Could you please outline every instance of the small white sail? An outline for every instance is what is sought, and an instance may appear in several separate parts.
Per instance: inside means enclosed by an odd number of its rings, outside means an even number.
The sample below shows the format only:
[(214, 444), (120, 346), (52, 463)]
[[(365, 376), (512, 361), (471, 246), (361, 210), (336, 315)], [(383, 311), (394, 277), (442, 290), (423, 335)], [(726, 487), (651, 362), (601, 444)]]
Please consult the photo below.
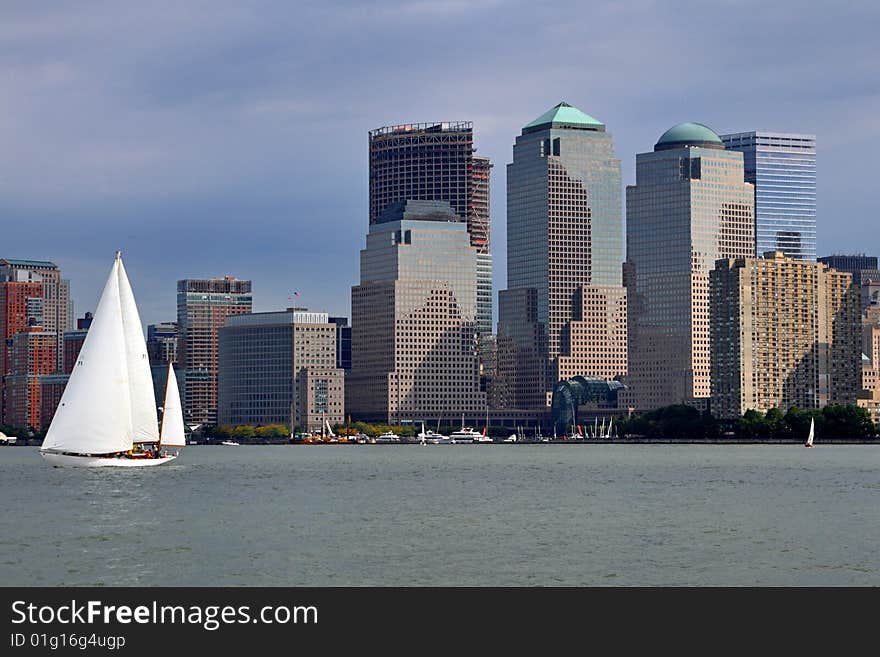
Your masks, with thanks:
[(119, 290), (122, 322), (125, 333), (131, 403), (131, 411), (133, 435), (133, 442), (138, 443), (148, 442), (155, 443), (159, 438), (156, 402), (147, 350), (142, 326), (132, 290), (121, 259), (118, 262)]
[(613, 422), (613, 418), (612, 416), (609, 422), (608, 429), (605, 438), (611, 438), (612, 432)]
[(811, 418), (811, 423), (809, 432), (808, 437), (805, 443), (805, 446), (812, 447), (814, 438), (814, 420), (815, 419)]
[(161, 446), (181, 447), (185, 446), (185, 435), (182, 408), (177, 381), (173, 366), (169, 364), (163, 411), (161, 432), (159, 440)]
[(131, 404), (125, 338), (120, 306), (119, 269), (121, 263), (117, 255), (95, 311), (92, 322), (42, 446), (43, 450), (81, 454), (105, 454), (129, 450), (132, 446)]

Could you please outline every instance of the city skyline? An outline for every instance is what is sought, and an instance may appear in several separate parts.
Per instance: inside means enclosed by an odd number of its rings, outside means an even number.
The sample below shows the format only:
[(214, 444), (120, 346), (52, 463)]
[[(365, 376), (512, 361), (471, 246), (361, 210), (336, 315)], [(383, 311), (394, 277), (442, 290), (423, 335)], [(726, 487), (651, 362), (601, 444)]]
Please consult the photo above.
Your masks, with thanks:
[[(871, 33), (879, 9), (868, 5), (828, 13), (818, 8), (760, 7), (761, 22), (753, 22), (749, 3), (690, 12), (657, 5), (536, 8), (515, 3), (403, 3), (368, 14), (356, 5), (291, 9), (267, 3), (265, 11), (215, 3), (208, 5), (83, 8), (79, 3), (60, 4), (51, 12), (22, 5), (7, 9), (0, 36), (8, 46), (0, 60), (9, 96), (0, 110), (0, 214), (4, 219), (3, 256), (55, 261), (70, 280), (76, 316), (93, 309), (113, 251), (122, 248), (146, 324), (173, 320), (175, 281), (229, 275), (254, 281), (255, 311), (284, 308), (292, 290), (300, 290), (299, 304), (350, 317), (348, 289), (357, 278), (357, 256), (368, 211), (367, 134), (376, 126), (419, 121), (462, 120), (474, 122), (475, 147), (495, 164), (491, 204), (493, 253), (506, 250), (506, 177), (500, 172), (510, 161), (509, 143), (524, 123), (562, 100), (612, 124), (625, 186), (634, 182), (635, 155), (669, 126), (684, 121), (703, 122), (721, 135), (756, 129), (818, 135), (818, 254), (880, 251), (870, 236), (869, 167), (855, 165), (879, 144), (877, 98), (871, 83), (878, 47)], [(668, 80), (682, 52), (671, 45), (686, 34), (691, 47), (685, 94)], [(422, 76), (401, 75), (396, 89), (374, 83), (404, 61)], [(495, 257), (494, 299), (506, 283), (506, 264)], [(484, 67), (472, 67), (473, 49), (453, 46), (477, 43)], [(602, 33), (590, 29), (587, 15), (602, 18)], [(330, 58), (319, 25), (338, 48)], [(714, 35), (721, 23), (728, 41), (720, 48)], [(460, 80), (460, 67), (467, 62), (472, 75)]]

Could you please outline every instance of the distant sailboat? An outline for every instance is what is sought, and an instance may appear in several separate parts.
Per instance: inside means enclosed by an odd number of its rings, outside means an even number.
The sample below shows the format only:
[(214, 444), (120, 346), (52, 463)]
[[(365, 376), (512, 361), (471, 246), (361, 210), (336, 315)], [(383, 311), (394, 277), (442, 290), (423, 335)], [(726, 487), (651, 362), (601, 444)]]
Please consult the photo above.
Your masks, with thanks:
[[(91, 325), (40, 450), (41, 455), (50, 463), (57, 466), (112, 466), (139, 467), (160, 465), (174, 460), (177, 456), (159, 452), (159, 433), (152, 379), (143, 331), (132, 290), (121, 259), (121, 252), (117, 252)], [(146, 443), (158, 445), (155, 451), (144, 450), (139, 446)]]
[(809, 433), (804, 446), (809, 448), (813, 447), (814, 435), (814, 420), (815, 419), (811, 418), (811, 423)]

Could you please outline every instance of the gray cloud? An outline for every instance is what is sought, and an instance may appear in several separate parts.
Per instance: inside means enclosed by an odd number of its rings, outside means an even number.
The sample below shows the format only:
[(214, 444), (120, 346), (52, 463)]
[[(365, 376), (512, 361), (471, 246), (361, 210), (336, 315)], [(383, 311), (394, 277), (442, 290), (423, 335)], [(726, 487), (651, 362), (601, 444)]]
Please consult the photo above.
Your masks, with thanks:
[(230, 274), (253, 279), (258, 309), (282, 307), (293, 288), (308, 305), (346, 315), (367, 223), (366, 131), (384, 124), (435, 120), (474, 120), (479, 152), (493, 158), (493, 237), (497, 289), (505, 287), (505, 166), (520, 127), (562, 99), (605, 121), (614, 136), (626, 183), (633, 182), (635, 153), (649, 150), (663, 130), (682, 120), (700, 120), (720, 132), (771, 129), (817, 133), (819, 148), (819, 251), (880, 251), (872, 226), (873, 153), (880, 145), (880, 52), (874, 32), (880, 12), (872, 3), (721, 2), (478, 2), (215, 2), (109, 2), (5, 3), (0, 11), (0, 215), (3, 224), (2, 255), (54, 259), (71, 278), (78, 311), (92, 308), (115, 248), (123, 247), (145, 322), (174, 317), (174, 281), (181, 277)]

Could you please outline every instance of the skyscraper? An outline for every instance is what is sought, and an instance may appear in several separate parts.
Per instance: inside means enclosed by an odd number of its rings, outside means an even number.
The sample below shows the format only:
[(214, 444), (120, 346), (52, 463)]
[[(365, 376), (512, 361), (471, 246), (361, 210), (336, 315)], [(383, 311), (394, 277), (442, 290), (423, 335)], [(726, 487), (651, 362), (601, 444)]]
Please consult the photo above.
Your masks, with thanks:
[(816, 261), (816, 139), (814, 135), (758, 131), (721, 135), (726, 149), (743, 152), (745, 181), (754, 184), (755, 208), (755, 257), (770, 251), (782, 251), (786, 256), (803, 260)]
[(492, 334), (492, 258), (490, 252), (490, 197), (489, 188), (491, 164), (488, 158), (475, 155), (472, 121), (388, 125), (369, 132), (370, 190), (370, 224), (376, 223), (389, 206), (406, 200), (445, 201), (449, 203), (458, 219), (466, 223), (471, 244), (478, 252), (477, 282), (478, 291), (477, 328), (481, 335)]
[(457, 417), (464, 412), (471, 414), (485, 411), (486, 395), (480, 391), (476, 331), (476, 283), (477, 249), (471, 245), (466, 224), (461, 222), (448, 202), (407, 200), (386, 210), (381, 219), (370, 226), (366, 247), (361, 253), (360, 284), (352, 288), (352, 369), (346, 383), (346, 410), (353, 418), (387, 422), (413, 421)]
[(627, 372), (626, 335), (626, 294), (622, 285), (623, 237), (620, 161), (615, 157), (612, 139), (604, 124), (563, 101), (524, 127), (513, 148), (513, 162), (507, 165), (507, 239), (508, 285), (499, 295), (498, 362), (499, 387), (506, 390), (506, 404), (516, 408), (545, 408), (549, 403), (549, 394), (558, 379), (581, 375), (611, 379)]
[(750, 409), (765, 412), (772, 408), (816, 408), (830, 404), (855, 403), (861, 380), (861, 352), (862, 328), (859, 313), (858, 289), (852, 284), (851, 274), (830, 269), (825, 264), (788, 258), (778, 251), (765, 253), (763, 258), (720, 259), (711, 273), (711, 382), (713, 415), (724, 418), (737, 418)]
[(636, 155), (636, 185), (627, 187), (627, 274), (629, 345), (628, 390), (621, 393), (627, 405), (643, 410), (679, 403), (705, 404), (710, 395), (709, 273), (718, 259), (754, 256), (754, 185), (744, 182), (742, 153), (726, 150), (719, 136), (703, 124), (682, 123), (663, 133), (651, 152)]
[(217, 419), (217, 390), (218, 332), (228, 316), (249, 313), (252, 309), (251, 281), (228, 276), (223, 278), (205, 279), (184, 279), (177, 282), (178, 361), (183, 371), (183, 406), (185, 423), (215, 424)]

